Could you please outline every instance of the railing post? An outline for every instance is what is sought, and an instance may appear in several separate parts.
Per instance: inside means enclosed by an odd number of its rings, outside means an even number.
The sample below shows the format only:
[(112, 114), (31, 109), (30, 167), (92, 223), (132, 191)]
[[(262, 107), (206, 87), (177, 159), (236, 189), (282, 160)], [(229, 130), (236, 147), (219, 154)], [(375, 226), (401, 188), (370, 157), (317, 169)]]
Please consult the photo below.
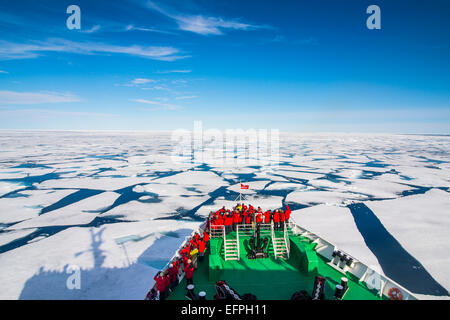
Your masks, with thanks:
[(273, 220), (271, 223), (271, 230), (272, 242), (275, 258), (276, 260), (278, 256), (275, 243), (275, 236), (274, 231)]
[(239, 262), (240, 259), (239, 243), (239, 225), (237, 225), (237, 233), (236, 237), (237, 247), (237, 256)]
[(284, 239), (287, 252), (287, 257), (289, 260), (290, 252), (290, 240), (288, 236), (286, 223), (284, 223)]

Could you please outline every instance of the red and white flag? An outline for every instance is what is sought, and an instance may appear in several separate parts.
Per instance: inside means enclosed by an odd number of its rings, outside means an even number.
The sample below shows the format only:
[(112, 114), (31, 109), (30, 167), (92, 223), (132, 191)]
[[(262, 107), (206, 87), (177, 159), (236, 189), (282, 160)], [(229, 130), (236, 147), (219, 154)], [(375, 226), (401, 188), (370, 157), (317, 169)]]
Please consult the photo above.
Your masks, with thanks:
[(249, 185), (243, 185), (241, 182), (241, 187), (239, 188), (244, 189), (249, 189)]

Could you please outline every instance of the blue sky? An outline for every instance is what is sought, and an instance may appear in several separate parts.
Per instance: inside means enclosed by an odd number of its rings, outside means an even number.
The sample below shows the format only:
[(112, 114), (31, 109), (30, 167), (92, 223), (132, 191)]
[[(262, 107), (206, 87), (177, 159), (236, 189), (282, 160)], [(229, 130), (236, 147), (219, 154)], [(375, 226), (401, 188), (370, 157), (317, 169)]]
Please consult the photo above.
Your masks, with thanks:
[[(276, 128), (282, 131), (329, 132), (450, 133), (450, 3), (446, 1), (366, 1), (362, 0), (332, 1), (256, 1), (252, 0), (236, 1), (147, 1), (19, 0), (0, 2), (0, 129), (157, 130), (192, 129), (194, 120), (201, 120), (205, 128)], [(69, 30), (66, 26), (66, 8), (73, 3), (81, 7), (81, 30)], [(366, 26), (366, 7), (376, 3), (381, 9), (381, 30), (369, 30)]]

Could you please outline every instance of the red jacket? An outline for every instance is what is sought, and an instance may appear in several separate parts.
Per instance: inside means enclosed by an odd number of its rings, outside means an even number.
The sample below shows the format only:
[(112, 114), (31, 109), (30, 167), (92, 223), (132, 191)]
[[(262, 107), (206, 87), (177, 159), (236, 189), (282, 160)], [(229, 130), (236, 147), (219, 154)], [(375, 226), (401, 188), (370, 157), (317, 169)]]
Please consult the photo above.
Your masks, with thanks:
[(248, 213), (245, 218), (245, 223), (247, 224), (251, 224), (251, 215), (252, 214)]
[(273, 221), (276, 223), (278, 223), (280, 219), (280, 214), (277, 212), (275, 212), (273, 216)]
[(203, 235), (204, 241), (205, 243), (209, 241), (209, 234), (206, 232), (204, 232)]
[(184, 271), (185, 271), (186, 280), (187, 279), (191, 279), (193, 276), (194, 266), (193, 268), (192, 264), (187, 264)]
[(240, 219), (240, 215), (239, 213), (235, 213), (233, 216), (233, 221), (234, 223), (238, 223)]
[(200, 253), (203, 253), (205, 249), (205, 242), (201, 240), (198, 242), (198, 249)]
[(285, 213), (281, 213), (280, 216), (280, 221), (283, 222), (284, 222), (285, 218)]
[(291, 212), (291, 210), (288, 204), (286, 207), (285, 215), (286, 213), (286, 220), (289, 220)]
[(165, 276), (160, 277), (162, 276), (155, 275), (154, 279), (156, 282), (156, 286), (158, 291), (163, 292), (166, 290), (168, 284), (169, 278)]
[(259, 212), (256, 216), (256, 223), (261, 223), (263, 221), (262, 216), (261, 212), (260, 214)]
[(270, 213), (271, 212), (267, 211), (264, 213), (265, 221), (266, 224), (270, 223)]
[(186, 247), (185, 247), (179, 251), (180, 255), (184, 256), (188, 254), (189, 253), (189, 249)]
[(224, 220), (224, 225), (228, 225), (226, 226), (232, 225), (233, 221), (233, 217), (229, 216), (227, 216), (224, 218), (225, 222)]
[(178, 272), (178, 265), (174, 262), (172, 266), (168, 268), (169, 275), (171, 283), (172, 281), (173, 283), (176, 279)]

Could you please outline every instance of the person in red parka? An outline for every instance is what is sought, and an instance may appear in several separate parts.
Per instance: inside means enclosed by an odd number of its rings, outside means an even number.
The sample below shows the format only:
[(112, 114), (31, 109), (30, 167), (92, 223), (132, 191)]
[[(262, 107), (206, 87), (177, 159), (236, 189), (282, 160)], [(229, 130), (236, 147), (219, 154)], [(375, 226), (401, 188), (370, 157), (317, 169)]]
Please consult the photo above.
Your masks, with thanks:
[(263, 220), (262, 213), (260, 213), (258, 212), (256, 216), (256, 223), (258, 224), (262, 223)]
[(209, 249), (209, 242), (210, 236), (208, 232), (204, 231), (203, 234), (203, 241), (204, 239), (206, 249)]
[(249, 224), (247, 225), (251, 224), (251, 221), (252, 215), (250, 211), (248, 211), (246, 216), (245, 217), (245, 224)]
[(224, 218), (224, 222), (226, 234), (227, 234), (231, 231), (233, 223), (233, 216), (230, 214), (226, 214)]
[(236, 231), (236, 228), (239, 222), (240, 218), (240, 214), (238, 210), (235, 210), (235, 211), (233, 215), (233, 230)]
[(274, 214), (273, 215), (274, 228), (277, 230), (279, 229), (279, 225), (280, 217), (278, 210), (275, 210)]
[(224, 222), (222, 216), (219, 216), (216, 221), (216, 225), (220, 225), (220, 226), (224, 224)]
[(245, 224), (246, 222), (246, 218), (248, 215), (248, 211), (245, 211), (241, 214), (239, 223), (241, 224)]
[(163, 273), (165, 272), (159, 272), (159, 274), (156, 274), (154, 278), (154, 279), (156, 282), (156, 287), (160, 294), (160, 300), (164, 300), (166, 299), (168, 295), (169, 277), (168, 277)]
[(179, 263), (178, 259), (175, 259), (172, 263), (172, 265), (168, 268), (168, 272), (170, 280), (170, 290), (173, 291), (173, 289), (178, 283), (179, 282), (178, 277)]
[(285, 214), (286, 215), (285, 220), (286, 221), (288, 222), (290, 218), (291, 210), (289, 206), (290, 205), (286, 205), (286, 209)]
[(264, 222), (265, 224), (269, 224), (271, 219), (271, 214), (270, 210), (267, 210), (264, 214)]
[(279, 211), (280, 217), (280, 221), (279, 228), (282, 229), (284, 228), (285, 214), (283, 210), (281, 210)]
[(187, 285), (192, 284), (193, 284), (193, 275), (194, 267), (191, 260), (189, 259), (187, 262), (187, 263), (184, 270), (187, 282)]
[(199, 259), (200, 262), (203, 261), (205, 249), (205, 241), (202, 239), (200, 239), (198, 243)]

